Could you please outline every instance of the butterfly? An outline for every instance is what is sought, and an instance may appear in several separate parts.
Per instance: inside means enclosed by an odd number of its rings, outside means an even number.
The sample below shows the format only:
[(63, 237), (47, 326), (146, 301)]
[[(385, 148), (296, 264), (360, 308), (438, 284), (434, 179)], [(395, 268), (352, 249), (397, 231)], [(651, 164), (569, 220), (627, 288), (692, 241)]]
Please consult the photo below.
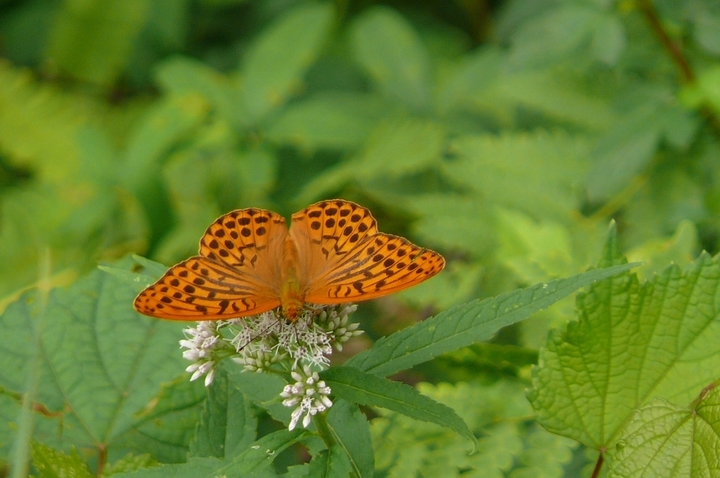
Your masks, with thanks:
[(208, 227), (200, 241), (199, 254), (173, 266), (155, 283), (144, 289), (135, 299), (134, 307), (140, 313), (157, 318), (194, 321), (228, 319), (259, 314), (280, 307), (284, 316), (294, 322), (306, 304), (330, 305), (376, 298), (416, 285), (435, 275), (444, 268), (445, 260), (439, 253), (418, 246), (401, 237), (379, 232), (374, 218), (369, 210), (353, 202), (338, 199), (318, 202), (292, 215), (290, 229), (283, 217), (271, 211), (255, 208), (234, 210), (220, 217)]

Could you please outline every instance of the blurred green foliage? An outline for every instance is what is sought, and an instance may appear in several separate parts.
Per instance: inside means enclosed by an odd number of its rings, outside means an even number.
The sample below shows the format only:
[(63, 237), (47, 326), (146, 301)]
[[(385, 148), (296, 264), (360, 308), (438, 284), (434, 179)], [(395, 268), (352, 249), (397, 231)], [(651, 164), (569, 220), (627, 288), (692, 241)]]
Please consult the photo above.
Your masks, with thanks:
[[(597, 263), (610, 219), (617, 222), (622, 249), (633, 259), (645, 262), (638, 275), (649, 279), (673, 262), (684, 267), (702, 250), (720, 251), (720, 6), (716, 0), (472, 0), (405, 2), (270, 0), (4, 0), (0, 6), (0, 312), (25, 290), (49, 279), (51, 285), (69, 285), (100, 263), (138, 252), (168, 265), (195, 253), (202, 232), (219, 214), (241, 207), (266, 207), (287, 216), (317, 200), (341, 196), (371, 208), (383, 231), (400, 234), (443, 253), (450, 264), (440, 276), (400, 295), (407, 309), (383, 300), (375, 310), (400, 317), (392, 325), (365, 314), (372, 338), (458, 303), (573, 274)], [(572, 302), (567, 300), (500, 334), (498, 344), (536, 349), (545, 343), (548, 330), (572, 318)], [(443, 372), (452, 360), (422, 369), (424, 381), (436, 382), (469, 374)], [(398, 475), (399, 465), (385, 461), (375, 464)], [(531, 451), (529, 434), (512, 449)], [(497, 369), (522, 377), (524, 371), (498, 365)], [(49, 273), (40, 273), (42, 257), (49, 257)], [(379, 434), (388, 417), (371, 428)], [(541, 447), (568, 447), (546, 440)], [(167, 460), (179, 460), (177, 449)]]

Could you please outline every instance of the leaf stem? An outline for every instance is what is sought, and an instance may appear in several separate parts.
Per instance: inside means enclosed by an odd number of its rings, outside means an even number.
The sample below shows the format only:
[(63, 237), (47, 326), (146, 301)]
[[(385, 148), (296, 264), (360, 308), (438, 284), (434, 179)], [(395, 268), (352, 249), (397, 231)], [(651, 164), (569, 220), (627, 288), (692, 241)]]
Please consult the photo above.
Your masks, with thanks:
[(590, 478), (595, 478), (599, 477), (602, 467), (604, 460), (604, 456), (602, 452), (603, 451), (601, 451), (592, 474)]
[(660, 41), (667, 52), (678, 67), (685, 83), (691, 83), (695, 81), (695, 75), (679, 46), (672, 40), (665, 30), (655, 9), (652, 0), (642, 0), (637, 3), (641, 11), (645, 16), (651, 28)]

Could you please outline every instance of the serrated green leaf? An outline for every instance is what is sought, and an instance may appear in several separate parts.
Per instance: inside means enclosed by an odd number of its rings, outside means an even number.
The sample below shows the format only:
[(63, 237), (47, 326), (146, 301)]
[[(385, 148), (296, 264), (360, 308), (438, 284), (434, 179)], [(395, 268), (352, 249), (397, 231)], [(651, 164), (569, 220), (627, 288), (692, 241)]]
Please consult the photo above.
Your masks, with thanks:
[(306, 69), (314, 62), (330, 31), (333, 14), (331, 5), (319, 4), (303, 4), (286, 13), (278, 19), (256, 39), (246, 58), (243, 70), (245, 75), (243, 94), (243, 103), (252, 123), (259, 121), (271, 111), (282, 105), (298, 86)]
[(221, 367), (216, 373), (211, 387), (208, 388), (208, 397), (193, 440), (190, 445), (188, 457), (232, 457), (236, 450), (244, 449), (254, 441), (256, 437), (257, 419), (250, 402), (236, 387), (229, 383), (226, 371)]
[[(47, 411), (35, 418), (35, 439), (55, 448), (66, 450), (72, 445), (82, 452), (97, 453), (100, 447), (114, 454), (150, 453), (159, 460), (176, 461), (184, 459), (189, 437), (183, 427), (196, 419), (198, 400), (191, 390), (156, 396), (161, 384), (177, 377), (186, 366), (177, 348), (177, 342), (182, 336), (182, 325), (142, 317), (131, 308), (136, 291), (111, 275), (96, 270), (67, 289), (52, 289), (41, 321), (38, 293), (26, 293), (0, 316), (0, 322), (14, 340), (5, 342), (0, 349), (0, 357), (5, 365), (0, 372), (0, 385), (9, 391), (23, 392), (37, 343), (40, 348), (39, 388), (35, 398), (37, 409)], [(18, 412), (17, 405), (3, 404), (12, 407), (1, 412), (2, 416), (12, 416)], [(118, 262), (117, 267), (132, 268), (132, 260)]]
[(308, 472), (306, 476), (314, 478), (345, 478), (349, 476), (352, 470), (348, 457), (340, 446), (334, 445), (328, 450), (323, 450), (312, 458)]
[(122, 472), (112, 476), (114, 478), (212, 478), (217, 478), (217, 470), (223, 466), (223, 461), (217, 458), (211, 457), (204, 458), (189, 458), (186, 463), (166, 465), (159, 466), (127, 472)]
[(663, 476), (671, 478), (691, 477), (714, 477), (720, 467), (720, 457), (717, 452), (720, 445), (720, 393), (717, 388), (703, 390), (699, 399), (689, 407), (678, 406), (661, 399), (654, 399), (639, 409), (625, 430), (617, 445), (618, 450), (612, 462), (608, 476), (612, 478), (631, 478), (653, 476)]
[(634, 264), (627, 264), (602, 269), (597, 269), (563, 279), (555, 280), (481, 301), (476, 300), (447, 310), (416, 325), (402, 330), (377, 341), (372, 349), (360, 353), (348, 360), (346, 364), (377, 375), (387, 376), (431, 359), (441, 354), (464, 347), (478, 341), (487, 340), (501, 328), (524, 319), (580, 288), (599, 280), (619, 274), (635, 266)]
[(74, 448), (67, 454), (51, 448), (41, 443), (35, 442), (32, 445), (32, 455), (33, 465), (39, 474), (33, 476), (40, 478), (62, 478), (66, 477), (81, 478), (92, 478), (93, 475), (87, 465)]
[(374, 463), (372, 448), (372, 441), (370, 436), (369, 425), (366, 418), (355, 405), (339, 399), (331, 407), (327, 417), (328, 424), (338, 447), (342, 449), (349, 460), (353, 471), (358, 478), (369, 478), (373, 477)]
[(230, 463), (218, 469), (217, 473), (221, 474), (225, 473), (228, 476), (241, 476), (245, 477), (266, 476), (269, 474), (275, 475), (274, 470), (272, 467), (274, 459), (285, 449), (301, 440), (308, 433), (304, 430), (298, 430), (290, 431), (283, 429), (264, 436), (248, 445), (239, 453), (233, 457)]
[(352, 403), (386, 408), (418, 420), (430, 422), (449, 428), (475, 443), (475, 437), (462, 419), (451, 409), (421, 394), (413, 388), (407, 385), (382, 378), (362, 371), (354, 367), (345, 366), (329, 368), (320, 375), (329, 385), (335, 395)]
[(83, 2), (64, 2), (56, 15), (48, 43), (47, 60), (51, 61), (76, 78), (107, 87), (118, 77), (132, 53), (135, 41), (146, 21), (149, 8), (149, 0), (134, 0), (129, 2), (125, 0), (96, 0)]
[[(575, 439), (594, 449), (612, 449), (637, 407), (656, 397), (678, 402), (689, 402), (697, 391), (717, 378), (717, 361), (720, 350), (716, 345), (720, 340), (720, 326), (716, 319), (717, 292), (720, 288), (720, 259), (703, 254), (685, 271), (674, 265), (641, 286), (635, 274), (625, 273), (593, 285), (587, 293), (578, 295), (577, 302), (580, 319), (569, 324), (566, 330), (552, 332), (533, 375), (534, 390), (529, 395), (541, 423), (549, 430)], [(601, 267), (625, 262), (618, 249), (616, 238), (611, 235), (600, 262)]]
[(386, 7), (375, 7), (368, 10), (355, 21), (351, 28), (352, 45), (356, 59), (365, 69), (375, 82), (381, 91), (389, 97), (400, 101), (410, 108), (422, 111), (429, 107), (430, 95), (430, 78), (429, 61), (424, 47), (412, 27), (403, 16)]

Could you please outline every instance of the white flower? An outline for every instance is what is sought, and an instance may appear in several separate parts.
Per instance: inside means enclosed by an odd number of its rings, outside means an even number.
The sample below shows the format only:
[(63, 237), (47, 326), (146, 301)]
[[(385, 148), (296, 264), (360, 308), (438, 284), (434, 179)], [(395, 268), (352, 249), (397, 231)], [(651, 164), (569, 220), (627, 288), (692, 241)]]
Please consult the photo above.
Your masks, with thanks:
[(280, 395), (284, 399), (282, 403), (288, 407), (296, 407), (292, 413), (288, 429), (292, 430), (296, 427), (300, 417), (304, 415), (302, 423), (303, 427), (307, 428), (311, 421), (312, 417), (318, 413), (323, 412), (332, 406), (332, 402), (328, 397), (332, 390), (323, 381), (319, 380), (319, 376), (317, 372), (313, 372), (310, 367), (306, 366), (301, 369), (294, 370), (291, 374), (296, 383), (286, 385)]

